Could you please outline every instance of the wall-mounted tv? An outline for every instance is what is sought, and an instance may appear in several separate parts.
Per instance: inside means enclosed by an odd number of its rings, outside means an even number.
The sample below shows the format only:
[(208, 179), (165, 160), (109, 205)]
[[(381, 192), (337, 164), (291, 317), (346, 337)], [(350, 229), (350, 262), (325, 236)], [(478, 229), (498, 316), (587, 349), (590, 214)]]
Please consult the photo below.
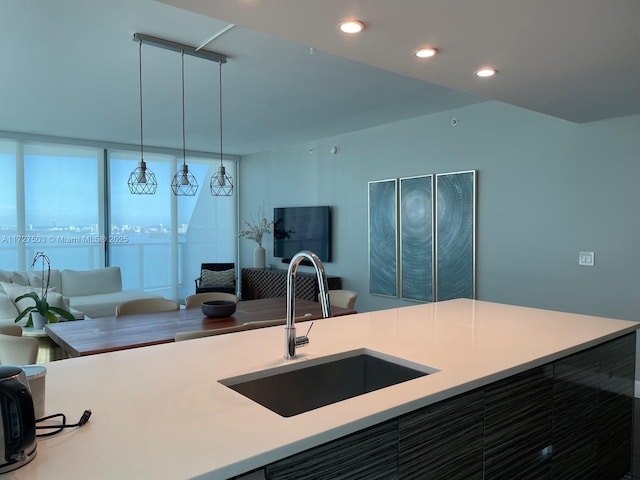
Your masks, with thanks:
[(274, 257), (281, 257), (284, 261), (289, 260), (297, 253), (302, 250), (308, 250), (317, 254), (323, 262), (331, 262), (331, 219), (329, 206), (311, 206), (309, 207), (292, 207), (274, 208)]

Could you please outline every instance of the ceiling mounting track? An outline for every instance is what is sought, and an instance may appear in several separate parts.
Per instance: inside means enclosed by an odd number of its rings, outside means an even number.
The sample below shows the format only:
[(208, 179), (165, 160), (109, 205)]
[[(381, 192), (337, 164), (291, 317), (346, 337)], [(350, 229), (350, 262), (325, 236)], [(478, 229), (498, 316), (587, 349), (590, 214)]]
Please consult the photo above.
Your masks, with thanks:
[(197, 49), (191, 46), (149, 35), (138, 33), (134, 33), (133, 38), (134, 41), (152, 45), (162, 48), (178, 52), (184, 52), (184, 54), (216, 62), (221, 64), (227, 62), (227, 56), (216, 52), (201, 49)]

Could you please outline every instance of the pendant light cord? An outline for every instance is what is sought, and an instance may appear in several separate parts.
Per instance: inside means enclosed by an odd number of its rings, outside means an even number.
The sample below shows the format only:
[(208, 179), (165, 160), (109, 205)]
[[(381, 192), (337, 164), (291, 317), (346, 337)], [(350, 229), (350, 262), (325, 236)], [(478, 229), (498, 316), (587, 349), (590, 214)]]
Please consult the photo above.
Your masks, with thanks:
[(182, 70), (181, 74), (182, 78), (182, 126), (183, 148), (183, 167), (186, 163), (186, 144), (185, 135), (186, 137), (185, 130), (185, 88), (184, 65), (184, 51), (181, 51), (181, 59)]
[(141, 161), (144, 161), (143, 154), (143, 107), (142, 72), (142, 40), (139, 43), (139, 92), (140, 114), (140, 141)]
[(220, 155), (221, 167), (223, 164), (223, 117), (222, 94), (222, 64), (223, 63), (219, 62), (219, 107), (220, 137)]

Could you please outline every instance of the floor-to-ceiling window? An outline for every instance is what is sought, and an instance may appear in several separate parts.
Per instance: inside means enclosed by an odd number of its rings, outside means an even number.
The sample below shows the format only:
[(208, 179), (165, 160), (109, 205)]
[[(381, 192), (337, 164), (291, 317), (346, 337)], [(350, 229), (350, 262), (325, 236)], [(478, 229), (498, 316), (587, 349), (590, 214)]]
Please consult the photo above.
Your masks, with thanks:
[(23, 146), (24, 182), (24, 212), (26, 257), (28, 262), (34, 257), (37, 251), (46, 251), (54, 268), (81, 269), (91, 269), (103, 266), (104, 247), (100, 240), (101, 217), (100, 212), (99, 165), (102, 155), (101, 149), (93, 148), (30, 143)]
[(88, 269), (103, 265), (103, 247), (95, 240), (99, 233), (100, 218), (99, 165), (101, 154), (98, 148), (4, 141), (0, 145), (0, 166), (3, 172), (0, 193), (0, 223), (2, 231), (0, 242), (0, 267), (4, 269), (27, 269), (37, 251), (45, 251), (55, 268)]
[(19, 268), (19, 256), (18, 249), (19, 245), (16, 185), (16, 170), (17, 166), (16, 157), (16, 146), (15, 142), (5, 141), (0, 141), (0, 169), (3, 173), (0, 177), (0, 268), (11, 270)]
[(135, 169), (139, 160), (135, 152), (109, 152), (109, 228), (109, 264), (121, 267), (124, 289), (171, 289), (172, 219), (174, 215), (170, 187), (172, 164), (171, 157), (156, 155), (144, 155), (147, 166), (155, 175), (159, 186), (155, 194), (135, 195), (130, 193), (127, 183), (130, 172)]
[[(180, 299), (194, 292), (194, 279), (198, 276), (201, 262), (233, 262), (236, 257), (236, 205), (234, 197), (214, 197), (210, 194), (209, 180), (219, 165), (206, 157), (190, 156), (186, 160), (199, 185), (196, 196), (175, 197), (170, 189), (171, 178), (182, 163), (182, 155), (156, 153), (145, 155), (146, 164), (156, 175), (158, 186), (155, 195), (131, 195), (126, 181), (139, 160), (139, 151), (8, 140), (0, 140), (0, 166), (2, 170), (0, 194), (0, 269), (29, 269), (35, 251), (45, 251), (51, 259), (52, 268), (84, 270), (110, 265), (121, 267), (124, 288), (152, 291), (169, 298)], [(235, 162), (224, 162), (229, 174), (235, 175)]]
[[(127, 184), (128, 175), (136, 166), (139, 160), (137, 152), (123, 151), (109, 151), (109, 205), (110, 219), (109, 248), (110, 264), (120, 266), (123, 273), (123, 287), (150, 290), (170, 298), (182, 298), (194, 292), (194, 279), (198, 276), (201, 263), (210, 261), (233, 262), (236, 256), (235, 227), (235, 205), (232, 197), (211, 197), (208, 181), (215, 170), (210, 161), (192, 157), (186, 159), (190, 171), (197, 180), (199, 187), (195, 196), (174, 196), (170, 187), (172, 176), (180, 166), (182, 159), (167, 155), (145, 154), (146, 166), (155, 174), (158, 185), (156, 194), (134, 195), (130, 193)], [(234, 172), (231, 163), (226, 170)]]

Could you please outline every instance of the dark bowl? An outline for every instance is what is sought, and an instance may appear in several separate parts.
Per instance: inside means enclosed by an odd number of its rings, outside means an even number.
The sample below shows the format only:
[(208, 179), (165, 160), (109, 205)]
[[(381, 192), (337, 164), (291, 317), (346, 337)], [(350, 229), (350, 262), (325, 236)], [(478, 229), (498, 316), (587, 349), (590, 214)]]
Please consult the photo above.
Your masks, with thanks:
[(228, 300), (215, 300), (203, 302), (201, 306), (203, 314), (208, 317), (212, 318), (216, 318), (227, 317), (233, 314), (236, 310), (236, 302)]

